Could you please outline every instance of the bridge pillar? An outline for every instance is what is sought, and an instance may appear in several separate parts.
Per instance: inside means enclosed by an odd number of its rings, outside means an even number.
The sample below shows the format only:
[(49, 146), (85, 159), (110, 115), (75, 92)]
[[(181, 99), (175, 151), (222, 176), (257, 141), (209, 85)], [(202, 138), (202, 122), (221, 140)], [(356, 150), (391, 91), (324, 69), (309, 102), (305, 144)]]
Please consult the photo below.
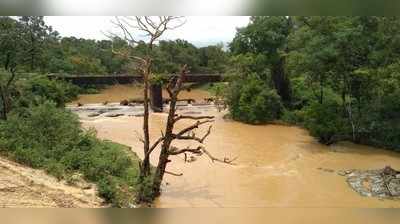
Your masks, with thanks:
[(155, 112), (161, 112), (163, 111), (163, 107), (162, 90), (162, 86), (158, 84), (151, 84), (150, 87), (150, 103), (151, 109)]

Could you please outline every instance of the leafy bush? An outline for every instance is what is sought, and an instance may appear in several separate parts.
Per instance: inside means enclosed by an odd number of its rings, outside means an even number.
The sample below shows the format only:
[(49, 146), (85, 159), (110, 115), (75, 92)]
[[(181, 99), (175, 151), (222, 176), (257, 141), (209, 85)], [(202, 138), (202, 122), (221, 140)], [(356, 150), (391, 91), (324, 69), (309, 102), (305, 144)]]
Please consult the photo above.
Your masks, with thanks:
[(232, 83), (228, 95), (228, 99), (229, 109), (231, 113), (233, 119), (246, 122), (247, 123), (256, 124), (268, 122), (273, 120), (278, 119), (283, 107), (279, 96), (276, 91), (269, 88), (264, 82), (259, 79), (254, 75), (251, 75), (245, 79), (247, 80)]
[(152, 178), (154, 177), (151, 175), (144, 178), (143, 179), (138, 186), (139, 187), (138, 191), (140, 194), (136, 196), (142, 202), (152, 202), (154, 198), (153, 183)]
[[(54, 159), (58, 160), (65, 153), (72, 149), (76, 142), (79, 142), (82, 133), (77, 116), (60, 108), (57, 108), (55, 104), (47, 101), (43, 104), (38, 106), (34, 106), (29, 109), (27, 113), (22, 116), (14, 112), (11, 113), (8, 120), (1, 125), (1, 135), (8, 140), (7, 141), (3, 148), (10, 150), (17, 150), (18, 154), (17, 160), (23, 162), (28, 162), (29, 165), (36, 166), (43, 166), (44, 161), (50, 159)], [(38, 160), (34, 161), (35, 157), (31, 158), (31, 154), (37, 154)], [(25, 151), (30, 151), (30, 153), (25, 153)]]
[(0, 146), (2, 153), (20, 162), (36, 168), (43, 168), (50, 174), (60, 179), (66, 178), (71, 175), (77, 172), (82, 173), (86, 180), (99, 184), (99, 194), (109, 202), (116, 206), (128, 206), (128, 204), (134, 202), (136, 189), (136, 181), (138, 174), (137, 166), (138, 158), (124, 146), (107, 141), (98, 140), (94, 131), (82, 131), (80, 125), (78, 117), (70, 112), (58, 107), (52, 102), (47, 101), (42, 104), (37, 106), (32, 106), (27, 109), (27, 113), (22, 114), (15, 112), (11, 113), (8, 120), (0, 122)]
[(227, 85), (224, 83), (216, 83), (214, 84), (208, 88), (208, 89), (214, 97), (218, 98), (222, 98), (226, 96), (225, 95), (227, 90)]
[(330, 100), (326, 99), (322, 104), (314, 102), (305, 109), (305, 119), (304, 123), (305, 127), (309, 130), (311, 135), (317, 137), (321, 143), (327, 144), (331, 144), (339, 140), (339, 136), (346, 134), (346, 122), (342, 116), (342, 110), (338, 103), (334, 100), (330, 99)]
[(76, 99), (79, 93), (80, 89), (79, 87), (64, 81), (58, 80), (51, 80), (46, 77), (38, 76), (33, 78), (29, 79), (22, 84), (21, 96), (23, 101), (28, 103), (33, 103), (37, 105), (42, 103), (44, 101), (49, 100), (55, 102), (58, 107), (61, 107), (65, 105), (65, 103)]
[(303, 110), (291, 110), (293, 111), (287, 110), (285, 109), (282, 114), (281, 119), (283, 121), (289, 124), (298, 125), (302, 126), (304, 124), (305, 118), (305, 111)]

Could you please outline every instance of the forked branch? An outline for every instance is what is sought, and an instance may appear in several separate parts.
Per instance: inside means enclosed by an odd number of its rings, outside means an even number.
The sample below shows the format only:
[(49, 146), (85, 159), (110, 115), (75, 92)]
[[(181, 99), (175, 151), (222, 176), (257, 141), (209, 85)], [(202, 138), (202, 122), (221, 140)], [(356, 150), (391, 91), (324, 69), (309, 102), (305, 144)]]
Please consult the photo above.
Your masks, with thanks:
[(198, 116), (182, 115), (176, 115), (175, 120), (174, 118), (175, 122), (176, 122), (180, 120), (186, 119), (193, 120), (211, 119), (213, 119), (216, 117), (212, 116)]
[(165, 173), (170, 175), (177, 176), (183, 176), (183, 173), (176, 173), (169, 171), (165, 171)]
[(233, 163), (239, 157), (236, 157), (232, 159), (225, 157), (222, 159), (218, 158), (214, 156), (202, 146), (198, 146), (197, 148), (189, 148), (179, 149), (176, 147), (172, 146), (169, 151), (169, 155), (176, 155), (190, 153), (200, 156), (204, 154), (208, 156), (212, 162), (218, 162), (227, 164), (231, 165), (235, 165), (237, 164)]
[(200, 143), (203, 143), (206, 138), (208, 137), (211, 132), (211, 130), (212, 126), (209, 126), (208, 130), (203, 137), (200, 138), (196, 136), (196, 134), (194, 133), (186, 135), (176, 135), (174, 134), (172, 135), (174, 139), (183, 140), (192, 140), (196, 141)]
[(202, 121), (198, 121), (192, 125), (183, 129), (175, 135), (178, 136), (182, 136), (191, 131), (198, 128), (200, 126), (204, 124), (213, 122), (215, 120), (206, 120)]

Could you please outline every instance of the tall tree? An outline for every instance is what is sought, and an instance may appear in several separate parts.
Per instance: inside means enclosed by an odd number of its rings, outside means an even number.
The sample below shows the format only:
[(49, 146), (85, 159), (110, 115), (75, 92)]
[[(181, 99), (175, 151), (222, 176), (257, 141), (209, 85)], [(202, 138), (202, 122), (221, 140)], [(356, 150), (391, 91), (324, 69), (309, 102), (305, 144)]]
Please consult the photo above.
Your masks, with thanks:
[(12, 104), (11, 99), (11, 88), (16, 79), (16, 72), (17, 66), (20, 66), (23, 62), (25, 55), (23, 48), (25, 41), (23, 34), (24, 30), (22, 26), (15, 20), (9, 17), (0, 17), (0, 59), (1, 63), (0, 74), (0, 83), (1, 105), (2, 112), (1, 113), (1, 118), (7, 120), (7, 115), (11, 109)]
[(19, 20), (21, 24), (24, 28), (24, 34), (26, 37), (26, 48), (29, 55), (29, 59), (28, 57), (30, 71), (35, 71), (38, 64), (42, 63), (42, 55), (44, 51), (44, 47), (47, 42), (48, 38), (53, 37), (58, 35), (58, 33), (53, 31), (52, 27), (48, 26), (44, 21), (43, 16), (22, 16)]
[[(292, 18), (283, 16), (279, 17), (265, 16), (255, 16), (250, 18), (250, 22), (248, 26), (238, 29), (235, 37), (230, 44), (230, 50), (234, 55), (250, 53), (257, 55), (261, 54), (265, 56), (265, 63), (268, 67), (271, 73), (272, 81), (277, 92), (285, 103), (290, 103), (291, 97), (291, 92), (289, 78), (285, 70), (285, 62), (286, 56), (289, 50), (288, 47), (288, 38), (293, 28)], [(257, 73), (261, 71), (253, 71)]]
[[(171, 97), (166, 127), (164, 132), (162, 131), (162, 136), (151, 145), (149, 135), (149, 94), (150, 81), (153, 77), (152, 67), (153, 63), (152, 52), (155, 43), (166, 31), (180, 27), (184, 24), (180, 17), (167, 16), (155, 17), (133, 17), (116, 18), (115, 24), (119, 27), (122, 32), (124, 39), (128, 41), (131, 47), (128, 51), (115, 51), (116, 54), (123, 55), (129, 58), (137, 63), (137, 68), (141, 73), (143, 77), (144, 87), (144, 112), (143, 129), (144, 137), (142, 141), (144, 144), (144, 157), (140, 167), (140, 181), (144, 181), (147, 178), (151, 178), (151, 183), (150, 190), (145, 188), (139, 189), (137, 201), (142, 202), (151, 200), (160, 193), (161, 183), (165, 173), (179, 176), (182, 174), (175, 174), (166, 170), (167, 165), (170, 161), (168, 156), (190, 153), (197, 155), (207, 154), (213, 162), (218, 161), (231, 164), (234, 161), (227, 158), (223, 160), (213, 157), (202, 145), (195, 148), (190, 148), (180, 149), (171, 145), (174, 140), (192, 140), (202, 144), (211, 131), (211, 125), (206, 134), (200, 138), (195, 135), (193, 131), (202, 125), (212, 122), (213, 116), (185, 116), (176, 114), (176, 105), (180, 91), (182, 90), (182, 85), (188, 72), (188, 68), (186, 64), (181, 69), (178, 77), (172, 77), (167, 87), (168, 94)], [(161, 144), (161, 149), (157, 166), (154, 175), (151, 175), (150, 162), (150, 156), (156, 149)], [(175, 123), (184, 119), (196, 120), (194, 124), (187, 127), (174, 134), (174, 129)], [(141, 56), (135, 55), (135, 46), (145, 46), (146, 52)], [(136, 40), (135, 35), (141, 32), (148, 37), (145, 42)], [(151, 197), (147, 195), (148, 191), (151, 191)]]
[[(117, 54), (125, 56), (134, 61), (137, 65), (137, 69), (143, 75), (144, 90), (143, 94), (144, 102), (144, 109), (143, 132), (144, 136), (143, 140), (144, 146), (144, 157), (140, 168), (141, 178), (143, 178), (150, 175), (150, 158), (149, 119), (149, 95), (150, 79), (153, 77), (152, 66), (153, 59), (151, 57), (152, 52), (155, 44), (163, 34), (168, 30), (174, 29), (184, 24), (180, 22), (172, 24), (181, 18), (178, 17), (166, 16), (156, 18), (148, 17), (116, 17), (114, 24), (119, 27), (122, 33), (121, 37), (128, 42), (130, 48), (125, 51), (115, 51)], [(144, 56), (138, 56), (130, 53), (134, 52), (134, 48), (140, 44), (145, 47), (145, 52)], [(146, 42), (138, 41), (136, 36), (141, 34), (147, 37)]]

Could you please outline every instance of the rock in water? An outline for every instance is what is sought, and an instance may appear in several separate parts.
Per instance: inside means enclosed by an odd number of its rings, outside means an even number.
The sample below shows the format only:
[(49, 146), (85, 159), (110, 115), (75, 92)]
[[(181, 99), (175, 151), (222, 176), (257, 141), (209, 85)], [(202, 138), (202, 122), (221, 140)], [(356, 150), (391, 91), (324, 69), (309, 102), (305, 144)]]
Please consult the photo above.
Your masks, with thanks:
[(351, 188), (363, 196), (367, 196), (383, 198), (395, 198), (400, 197), (400, 178), (396, 178), (399, 172), (387, 166), (383, 169), (377, 170), (354, 170), (350, 173), (340, 171), (338, 174), (347, 177), (347, 182)]
[(382, 172), (384, 175), (393, 175), (393, 176), (399, 173), (399, 172), (395, 170), (389, 166), (385, 166), (385, 167)]
[(129, 105), (129, 101), (125, 99), (124, 101), (123, 99), (120, 103), (120, 105), (127, 106)]
[(396, 178), (393, 179), (391, 179), (388, 185), (387, 184), (388, 188), (388, 189), (391, 195), (395, 197), (399, 197), (400, 195), (400, 179)]
[(95, 113), (97, 112), (89, 114), (88, 113), (88, 117), (96, 117), (100, 115), (102, 113)]
[(121, 113), (112, 113), (104, 115), (106, 117), (117, 117), (125, 115)]

